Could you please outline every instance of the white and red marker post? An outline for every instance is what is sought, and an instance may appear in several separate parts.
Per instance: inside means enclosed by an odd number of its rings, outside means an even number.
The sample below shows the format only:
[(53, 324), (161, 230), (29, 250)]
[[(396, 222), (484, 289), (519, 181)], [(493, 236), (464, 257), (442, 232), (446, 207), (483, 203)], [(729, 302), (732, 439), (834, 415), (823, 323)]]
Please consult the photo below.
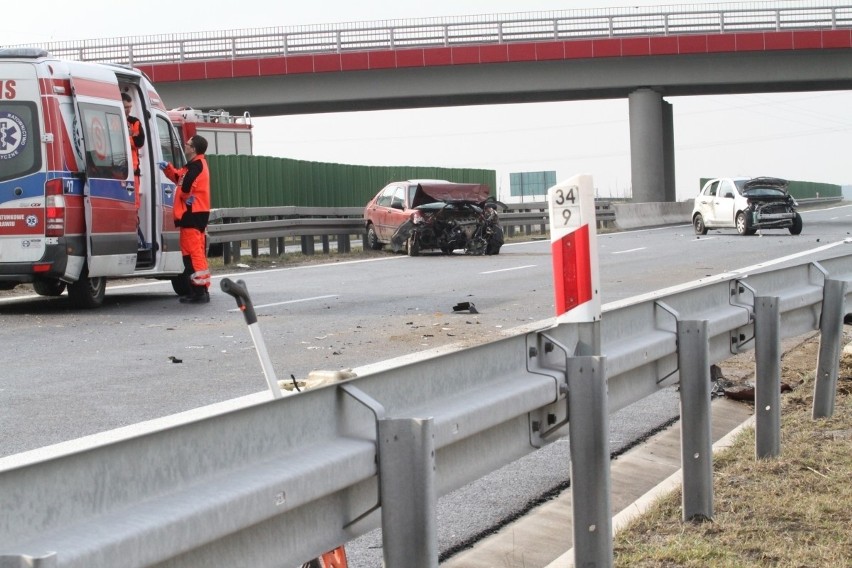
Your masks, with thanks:
[(582, 323), (599, 322), (601, 315), (596, 224), (593, 180), (590, 175), (583, 174), (551, 187), (548, 191), (548, 197), (557, 323)]
[(574, 559), (575, 566), (613, 566), (610, 502), (611, 484), (609, 464), (609, 429), (605, 357), (601, 357), (600, 325), (601, 313), (594, 189), (591, 175), (579, 175), (548, 189), (548, 196), (557, 324), (576, 324), (577, 341), (573, 356), (566, 353), (566, 377), (568, 381), (571, 459)]

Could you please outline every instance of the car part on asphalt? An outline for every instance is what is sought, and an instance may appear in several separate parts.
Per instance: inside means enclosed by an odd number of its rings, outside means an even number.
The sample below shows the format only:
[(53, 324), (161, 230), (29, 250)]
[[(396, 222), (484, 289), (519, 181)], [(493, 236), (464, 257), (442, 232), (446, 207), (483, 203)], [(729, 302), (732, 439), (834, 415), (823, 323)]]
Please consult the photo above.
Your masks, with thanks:
[(467, 311), (472, 314), (476, 314), (479, 313), (475, 306), (472, 302), (461, 302), (452, 307), (454, 312)]

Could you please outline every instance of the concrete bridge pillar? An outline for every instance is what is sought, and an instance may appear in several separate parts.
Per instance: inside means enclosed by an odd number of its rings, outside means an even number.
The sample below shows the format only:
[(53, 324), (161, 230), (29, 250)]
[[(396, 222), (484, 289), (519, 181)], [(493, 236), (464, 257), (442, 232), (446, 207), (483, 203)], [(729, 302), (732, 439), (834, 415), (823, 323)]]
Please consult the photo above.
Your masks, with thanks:
[(676, 201), (674, 166), (673, 117), (671, 104), (663, 101), (661, 94), (649, 88), (641, 88), (629, 94), (629, 121), (630, 133), (632, 190), (633, 202), (655, 202)]

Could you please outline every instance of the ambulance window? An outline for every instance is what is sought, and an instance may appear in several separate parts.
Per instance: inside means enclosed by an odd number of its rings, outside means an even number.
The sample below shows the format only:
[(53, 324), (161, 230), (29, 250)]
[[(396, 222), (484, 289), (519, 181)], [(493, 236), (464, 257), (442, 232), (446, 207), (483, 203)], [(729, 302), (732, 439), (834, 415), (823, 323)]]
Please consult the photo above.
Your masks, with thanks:
[(41, 148), (39, 127), (35, 102), (24, 102), (0, 101), (0, 181), (18, 178), (37, 171), (41, 168)]
[(185, 157), (183, 153), (183, 144), (172, 126), (171, 122), (166, 117), (158, 116), (157, 120), (160, 144), (163, 159), (171, 163), (176, 167), (183, 167), (186, 163)]
[(129, 138), (126, 128), (126, 119), (122, 111), (117, 107), (111, 107), (103, 105), (80, 104), (86, 152), (87, 176), (95, 178), (114, 179), (123, 180), (127, 179), (129, 170), (127, 150)]

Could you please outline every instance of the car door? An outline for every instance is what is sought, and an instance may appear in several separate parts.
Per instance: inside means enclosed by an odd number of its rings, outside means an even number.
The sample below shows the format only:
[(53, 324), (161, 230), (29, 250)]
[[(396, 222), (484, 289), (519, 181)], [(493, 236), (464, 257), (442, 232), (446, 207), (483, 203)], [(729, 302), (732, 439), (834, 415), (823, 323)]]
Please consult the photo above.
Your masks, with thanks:
[(696, 210), (703, 217), (705, 226), (711, 226), (715, 225), (714, 212), (714, 202), (719, 184), (719, 180), (712, 180), (706, 184), (696, 199)]
[(714, 201), (714, 226), (735, 227), (735, 205), (736, 189), (732, 180), (726, 179), (720, 181), (716, 197)]
[(392, 237), (400, 226), (404, 223), (409, 220), (411, 213), (407, 206), (405, 196), (406, 186), (402, 185), (396, 185), (393, 190), (389, 209), (387, 213), (387, 218), (386, 233), (388, 240)]
[(387, 232), (387, 228), (389, 221), (390, 205), (394, 187), (393, 185), (389, 185), (381, 190), (370, 207), (368, 214), (370, 221), (372, 221), (376, 234), (380, 240), (386, 241), (390, 238)]
[(406, 211), (404, 196), (405, 186), (398, 184), (392, 184), (383, 189), (379, 195), (370, 213), (372, 219), (378, 236), (383, 241), (388, 242), (397, 229), (404, 221), (408, 219), (409, 215)]

